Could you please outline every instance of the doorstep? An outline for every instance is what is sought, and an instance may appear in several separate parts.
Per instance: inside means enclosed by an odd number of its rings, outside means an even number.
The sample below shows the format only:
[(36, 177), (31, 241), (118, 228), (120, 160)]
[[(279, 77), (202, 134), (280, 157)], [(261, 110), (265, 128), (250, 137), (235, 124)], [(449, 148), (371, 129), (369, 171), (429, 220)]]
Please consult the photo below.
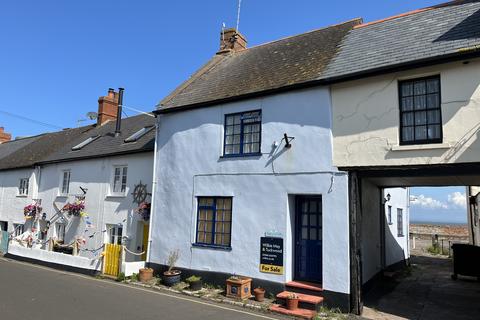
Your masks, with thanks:
[(316, 311), (299, 308), (295, 310), (290, 310), (280, 305), (276, 304), (274, 304), (268, 309), (273, 312), (279, 313), (284, 315), (297, 317), (310, 320), (311, 319), (312, 319), (317, 315)]

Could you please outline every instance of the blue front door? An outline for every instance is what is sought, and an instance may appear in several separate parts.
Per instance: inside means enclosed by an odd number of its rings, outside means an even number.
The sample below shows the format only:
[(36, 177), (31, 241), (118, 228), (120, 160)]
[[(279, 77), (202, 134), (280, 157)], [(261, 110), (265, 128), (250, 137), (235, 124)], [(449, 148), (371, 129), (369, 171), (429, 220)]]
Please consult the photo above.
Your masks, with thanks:
[(321, 196), (298, 196), (296, 199), (296, 220), (295, 253), (296, 257), (295, 264), (295, 279), (314, 282), (322, 282), (322, 200)]

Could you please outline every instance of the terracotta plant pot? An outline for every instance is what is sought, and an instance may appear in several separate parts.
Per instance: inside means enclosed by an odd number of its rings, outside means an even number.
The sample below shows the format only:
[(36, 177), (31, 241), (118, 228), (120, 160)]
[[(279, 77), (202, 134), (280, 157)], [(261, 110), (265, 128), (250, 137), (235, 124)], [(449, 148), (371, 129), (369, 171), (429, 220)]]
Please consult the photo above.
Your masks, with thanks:
[(259, 302), (263, 302), (264, 300), (265, 293), (265, 289), (261, 288), (255, 288), (253, 292), (254, 292), (255, 300)]
[(139, 280), (142, 282), (147, 282), (153, 279), (153, 269), (151, 268), (140, 268), (139, 271)]
[(298, 309), (299, 298), (288, 298), (286, 299), (287, 309), (290, 310), (294, 310)]
[(171, 271), (165, 271), (163, 274), (163, 284), (170, 287), (180, 282), (181, 278), (181, 271), (177, 270), (173, 270)]
[(243, 300), (251, 297), (251, 283), (252, 279), (247, 277), (239, 276), (234, 276), (226, 280), (226, 285), (227, 289), (226, 293), (227, 297), (234, 298), (238, 298)]

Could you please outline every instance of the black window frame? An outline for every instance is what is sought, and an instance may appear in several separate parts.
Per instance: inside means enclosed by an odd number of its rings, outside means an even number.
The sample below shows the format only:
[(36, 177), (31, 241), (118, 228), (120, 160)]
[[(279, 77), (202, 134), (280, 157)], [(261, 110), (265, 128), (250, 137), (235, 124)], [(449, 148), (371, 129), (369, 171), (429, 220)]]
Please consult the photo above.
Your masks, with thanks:
[[(224, 119), (224, 134), (223, 149), (223, 153), (222, 157), (237, 157), (254, 156), (261, 155), (262, 139), (262, 109), (255, 109), (257, 110), (252, 110), (240, 112), (235, 113), (225, 114)], [(226, 146), (231, 146), (238, 145), (233, 143), (231, 144), (227, 144), (227, 126), (229, 126), (227, 123), (227, 117), (234, 117), (239, 115), (242, 117), (245, 114), (252, 113), (255, 112), (259, 112), (260, 121), (244, 123), (241, 117), (240, 129), (239, 153), (234, 153), (226, 154)], [(259, 142), (258, 140), (259, 148), (259, 152), (252, 152), (246, 153), (243, 151), (244, 143), (244, 129), (245, 125), (254, 125), (259, 124)]]
[[(441, 79), (440, 75), (434, 75), (425, 77), (415, 78), (398, 81), (398, 96), (400, 124), (399, 129), (399, 141), (400, 145), (413, 145), (428, 144), (443, 143), (443, 129), (442, 112)], [(411, 110), (406, 111), (402, 110), (402, 98), (409, 97), (415, 98), (414, 86), (415, 82), (424, 81), (426, 86), (427, 80), (438, 80), (438, 86), (438, 96), (438, 106), (434, 108), (427, 108), (427, 101), (425, 101), (425, 108), (421, 109), (415, 109), (414, 101)], [(428, 125), (439, 125), (439, 138), (428, 138)], [(427, 126), (426, 139), (415, 139), (416, 132), (415, 128), (419, 126)], [(438, 109), (439, 113), (439, 122), (428, 124), (428, 111), (433, 111)], [(413, 140), (409, 140), (405, 141), (403, 137), (403, 127), (413, 127)], [(426, 112), (425, 124), (415, 124), (415, 112)], [(402, 86), (405, 84), (410, 82), (413, 84), (411, 96), (403, 96), (402, 91)], [(403, 116), (404, 113), (413, 113), (413, 125), (404, 125)], [(425, 89), (425, 98), (428, 95), (426, 87)]]
[[(197, 210), (196, 225), (194, 246), (209, 247), (229, 250), (231, 249), (232, 237), (233, 211), (233, 197), (225, 196), (197, 196)], [(217, 200), (220, 199), (230, 199), (230, 227), (227, 234), (225, 231), (221, 233), (229, 235), (229, 244), (216, 244), (216, 226)], [(212, 222), (212, 234), (210, 243), (206, 242), (199, 241), (199, 221), (209, 221), (207, 220), (200, 220), (200, 212), (202, 209), (211, 210), (213, 211)], [(213, 205), (211, 206), (200, 205), (201, 199), (213, 199)], [(224, 223), (227, 221), (223, 220), (221, 221)]]

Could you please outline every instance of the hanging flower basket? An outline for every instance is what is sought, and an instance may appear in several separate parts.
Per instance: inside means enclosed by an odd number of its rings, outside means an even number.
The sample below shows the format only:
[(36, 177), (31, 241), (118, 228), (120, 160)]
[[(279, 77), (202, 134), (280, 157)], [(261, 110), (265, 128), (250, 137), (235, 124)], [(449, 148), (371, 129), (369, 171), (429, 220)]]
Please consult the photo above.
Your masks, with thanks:
[(136, 212), (141, 215), (142, 219), (146, 221), (149, 221), (151, 208), (151, 203), (146, 202), (142, 202), (137, 209)]
[(33, 204), (31, 204), (24, 207), (24, 215), (26, 220), (34, 218), (37, 214), (41, 214), (42, 208), (42, 207), (35, 203)]
[(77, 200), (73, 203), (69, 203), (65, 204), (61, 211), (64, 212), (65, 212), (69, 215), (78, 216), (82, 215), (83, 212), (85, 208), (85, 205), (83, 200)]

